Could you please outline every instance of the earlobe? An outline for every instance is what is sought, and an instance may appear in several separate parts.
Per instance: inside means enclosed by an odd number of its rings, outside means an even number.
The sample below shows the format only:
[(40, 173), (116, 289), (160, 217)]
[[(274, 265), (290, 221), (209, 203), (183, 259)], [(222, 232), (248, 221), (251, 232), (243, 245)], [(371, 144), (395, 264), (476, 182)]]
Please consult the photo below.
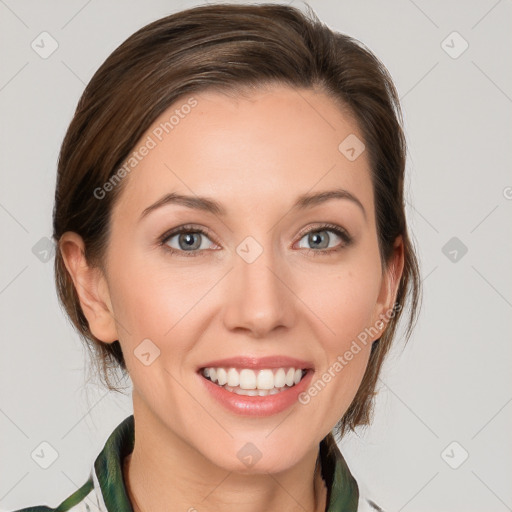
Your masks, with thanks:
[(92, 267), (87, 263), (85, 256), (85, 246), (81, 236), (73, 232), (66, 232), (61, 237), (58, 245), (65, 265), (73, 281), (80, 303), (83, 312), (87, 319), (90, 331), (95, 337), (104, 342), (109, 343), (117, 340), (118, 336), (108, 287), (107, 283), (100, 269)]

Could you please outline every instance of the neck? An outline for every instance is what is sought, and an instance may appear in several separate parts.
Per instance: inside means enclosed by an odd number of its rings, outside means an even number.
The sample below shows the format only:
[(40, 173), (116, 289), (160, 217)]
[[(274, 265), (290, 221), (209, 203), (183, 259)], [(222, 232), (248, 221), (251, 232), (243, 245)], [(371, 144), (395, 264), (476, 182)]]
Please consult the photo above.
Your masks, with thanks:
[[(134, 451), (124, 459), (124, 479), (129, 499), (135, 512), (162, 512), (172, 510), (211, 512), (238, 512), (242, 510), (249, 512), (269, 512), (286, 510), (292, 512), (325, 512), (327, 488), (321, 474), (320, 460), (318, 449), (311, 451), (296, 465), (278, 473), (243, 474), (226, 470), (212, 463), (181, 440), (170, 437), (155, 435), (155, 429), (143, 421), (137, 423)], [(162, 443), (161, 439), (169, 439), (168, 443)]]
[[(307, 499), (303, 502), (295, 498), (287, 491), (288, 499), (282, 499), (278, 496), (262, 500), (258, 503), (251, 502), (252, 506), (248, 506), (247, 500), (238, 499), (229, 504), (218, 495), (214, 501), (207, 496), (207, 500), (188, 500), (188, 504), (201, 502), (201, 511), (208, 512), (212, 510), (219, 510), (226, 511), (235, 510), (239, 511), (241, 506), (246, 510), (257, 511), (264, 511), (283, 510), (283, 506), (289, 507), (285, 510), (300, 511), (324, 512), (326, 508), (326, 501), (327, 489), (321, 475), (319, 464), (315, 470), (313, 494), (311, 499)], [(190, 512), (197, 512), (197, 509), (191, 506), (184, 508), (185, 500), (173, 491), (173, 497), (164, 503), (158, 491), (151, 491), (146, 488), (140, 489), (136, 482), (137, 494), (133, 490), (133, 483), (136, 478), (137, 468), (132, 463), (132, 453), (125, 458), (123, 469), (127, 492), (134, 512), (146, 512), (150, 510), (157, 512), (161, 510), (186, 510)], [(157, 501), (161, 503), (160, 509), (151, 504), (155, 501), (151, 496), (160, 496)], [(247, 496), (245, 488), (243, 493), (237, 493), (237, 497)], [(223, 502), (223, 509), (219, 508), (218, 502)], [(139, 499), (143, 502), (144, 506), (139, 505)], [(269, 506), (264, 503), (275, 503)], [(308, 507), (302, 503), (310, 503)], [(228, 495), (225, 489), (223, 495)]]

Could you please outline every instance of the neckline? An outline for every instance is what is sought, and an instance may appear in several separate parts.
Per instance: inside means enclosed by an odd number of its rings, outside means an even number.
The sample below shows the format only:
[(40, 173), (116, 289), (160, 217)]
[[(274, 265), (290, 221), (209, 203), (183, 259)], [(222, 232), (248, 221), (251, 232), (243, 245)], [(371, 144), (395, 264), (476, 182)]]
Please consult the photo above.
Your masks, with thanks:
[[(126, 483), (124, 479), (123, 464), (125, 457), (133, 452), (135, 440), (135, 432), (134, 415), (132, 414), (120, 423), (110, 435), (94, 463), (94, 468), (100, 488), (96, 490), (101, 493), (108, 512), (134, 512), (127, 493)], [(357, 512), (359, 497), (359, 491), (357, 483), (350, 471), (337, 445), (328, 445), (324, 438), (319, 445), (319, 451), (321, 467), (321, 474), (327, 488), (326, 505), (326, 512)]]

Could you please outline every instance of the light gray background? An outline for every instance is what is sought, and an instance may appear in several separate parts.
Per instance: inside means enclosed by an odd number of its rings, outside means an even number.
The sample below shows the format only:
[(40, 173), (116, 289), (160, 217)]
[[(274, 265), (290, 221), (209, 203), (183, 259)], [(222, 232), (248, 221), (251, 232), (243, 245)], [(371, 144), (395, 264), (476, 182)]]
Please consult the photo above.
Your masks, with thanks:
[[(402, 99), (409, 147), (407, 192), (409, 222), (420, 254), (424, 287), (424, 305), (418, 326), (408, 345), (398, 344), (384, 370), (373, 427), (356, 435), (350, 435), (341, 446), (355, 477), (370, 489), (375, 500), (387, 511), (512, 511), (512, 427), (511, 344), (512, 273), (511, 264), (512, 176), (510, 170), (512, 139), (511, 2), (490, 0), (456, 2), (397, 0), (385, 2), (311, 0), (310, 4), (328, 26), (362, 40), (381, 58), (392, 74)], [(95, 70), (124, 39), (148, 22), (200, 2), (176, 1), (28, 1), (0, 0), (1, 66), (0, 70), (1, 154), (0, 219), (2, 242), (0, 272), (1, 379), (0, 386), (0, 506), (3, 510), (44, 503), (54, 506), (86, 481), (95, 458), (111, 431), (132, 412), (129, 381), (126, 396), (109, 394), (97, 385), (84, 386), (84, 349), (59, 308), (53, 282), (53, 258), (44, 263), (44, 237), (50, 237), (57, 154), (78, 99)], [(59, 457), (47, 470), (40, 468), (30, 455), (45, 440), (57, 450)], [(30, 45), (42, 31), (48, 31), (60, 46), (45, 60)], [(459, 463), (466, 450), (470, 456), (457, 470), (450, 467)], [(442, 249), (455, 236), (457, 259), (451, 245)], [(466, 40), (469, 48), (454, 59)], [(468, 248), (463, 256), (460, 244)]]

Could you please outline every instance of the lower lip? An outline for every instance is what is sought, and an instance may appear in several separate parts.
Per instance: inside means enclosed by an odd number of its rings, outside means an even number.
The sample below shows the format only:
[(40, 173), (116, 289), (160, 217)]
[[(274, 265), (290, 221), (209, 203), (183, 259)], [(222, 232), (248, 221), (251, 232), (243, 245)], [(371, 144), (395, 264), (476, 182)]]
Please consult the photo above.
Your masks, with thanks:
[(298, 396), (307, 389), (312, 378), (313, 370), (308, 370), (306, 374), (299, 383), (290, 388), (273, 395), (261, 396), (250, 396), (240, 395), (229, 391), (207, 379), (198, 372), (198, 376), (206, 388), (220, 404), (232, 412), (241, 415), (262, 417), (277, 414), (291, 407), (294, 403), (298, 402)]

